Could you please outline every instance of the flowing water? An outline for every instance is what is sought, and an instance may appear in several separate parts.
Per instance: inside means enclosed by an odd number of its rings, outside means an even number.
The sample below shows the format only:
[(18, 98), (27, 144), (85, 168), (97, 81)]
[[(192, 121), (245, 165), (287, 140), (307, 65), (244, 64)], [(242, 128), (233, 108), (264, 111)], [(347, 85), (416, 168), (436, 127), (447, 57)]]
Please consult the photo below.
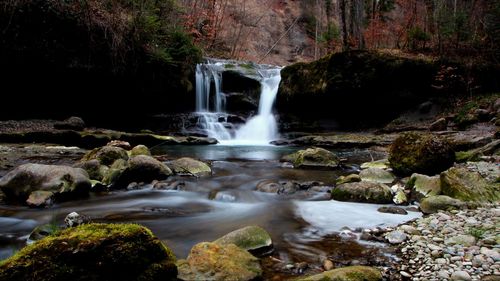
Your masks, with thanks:
[(228, 145), (268, 145), (271, 141), (275, 140), (279, 137), (278, 133), (276, 120), (272, 111), (281, 78), (280, 73), (281, 68), (268, 66), (257, 70), (258, 76), (253, 78), (261, 82), (261, 90), (258, 113), (249, 119), (245, 124), (238, 128), (227, 122), (227, 115), (225, 111), (226, 100), (225, 95), (222, 91), (222, 72), (226, 70), (226, 66), (228, 62), (220, 61), (213, 62), (209, 61), (206, 63), (196, 65), (196, 114), (199, 115), (199, 127), (210, 137), (216, 138), (221, 144)]
[[(359, 163), (370, 160), (372, 155), (381, 156), (366, 150), (337, 151), (339, 155), (355, 165), (351, 168), (332, 171), (300, 170), (285, 166), (277, 160), (283, 155), (295, 151), (299, 148), (264, 146), (216, 146), (165, 146), (156, 148), (153, 153), (165, 155), (172, 159), (187, 156), (211, 162), (214, 174), (210, 177), (195, 178), (183, 177), (172, 177), (164, 183), (172, 188), (165, 190), (154, 189), (150, 184), (138, 190), (112, 192), (104, 194), (93, 194), (90, 198), (58, 204), (49, 209), (32, 209), (22, 206), (0, 205), (0, 259), (10, 256), (15, 250), (24, 245), (27, 235), (35, 226), (47, 223), (62, 224), (65, 215), (74, 211), (91, 217), (94, 222), (136, 222), (148, 227), (173, 250), (178, 258), (185, 258), (192, 246), (201, 241), (211, 241), (233, 230), (249, 225), (259, 225), (270, 232), (276, 249), (271, 260), (263, 260), (267, 274), (283, 271), (286, 263), (308, 262), (312, 269), (320, 265), (323, 258), (330, 257), (337, 264), (348, 264), (353, 260), (365, 260), (383, 256), (383, 252), (374, 246), (361, 243), (355, 238), (342, 238), (338, 232), (344, 227), (371, 227), (397, 224), (416, 217), (416, 212), (406, 216), (377, 213), (377, 205), (336, 202), (329, 200), (327, 189), (312, 191), (301, 191), (291, 195), (273, 194), (256, 191), (256, 185), (263, 180), (321, 181), (330, 186), (338, 176), (350, 173)], [(290, 271), (286, 278), (294, 274)]]

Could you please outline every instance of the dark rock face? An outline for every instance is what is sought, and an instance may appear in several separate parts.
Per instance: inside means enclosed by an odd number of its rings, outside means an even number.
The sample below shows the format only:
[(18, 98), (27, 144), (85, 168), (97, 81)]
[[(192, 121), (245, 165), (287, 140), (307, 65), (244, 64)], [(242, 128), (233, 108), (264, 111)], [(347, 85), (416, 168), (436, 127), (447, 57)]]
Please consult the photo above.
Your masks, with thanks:
[(38, 280), (42, 281), (69, 280), (131, 280), (143, 280), (147, 281), (158, 280), (177, 280), (177, 269), (175, 263), (175, 257), (167, 247), (147, 229), (139, 225), (131, 224), (85, 224), (80, 226), (65, 230), (54, 236), (47, 237), (23, 249), (18, 253), (0, 264), (0, 280), (10, 281), (19, 280)]
[(80, 117), (76, 117), (74, 116), (60, 122), (56, 122), (53, 127), (57, 129), (70, 130), (82, 131), (86, 126), (84, 121)]
[(434, 64), (421, 60), (412, 60), (363, 51), (353, 51), (330, 55), (311, 63), (298, 63), (287, 67), (282, 70), (282, 80), (277, 102), (277, 106), (280, 113), (297, 115), (307, 119), (322, 117), (328, 117), (338, 121), (340, 127), (378, 125), (393, 119), (401, 113), (421, 103), (427, 99), (426, 95), (430, 94), (432, 81), (437, 69)]

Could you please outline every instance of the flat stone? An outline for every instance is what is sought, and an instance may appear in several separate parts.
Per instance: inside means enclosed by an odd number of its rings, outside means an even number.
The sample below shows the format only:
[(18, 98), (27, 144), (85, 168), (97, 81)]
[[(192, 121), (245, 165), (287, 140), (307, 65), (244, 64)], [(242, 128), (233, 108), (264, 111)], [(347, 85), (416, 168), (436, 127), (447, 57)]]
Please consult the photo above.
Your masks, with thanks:
[(468, 281), (472, 280), (471, 276), (465, 271), (454, 271), (451, 276), (451, 280), (462, 281)]

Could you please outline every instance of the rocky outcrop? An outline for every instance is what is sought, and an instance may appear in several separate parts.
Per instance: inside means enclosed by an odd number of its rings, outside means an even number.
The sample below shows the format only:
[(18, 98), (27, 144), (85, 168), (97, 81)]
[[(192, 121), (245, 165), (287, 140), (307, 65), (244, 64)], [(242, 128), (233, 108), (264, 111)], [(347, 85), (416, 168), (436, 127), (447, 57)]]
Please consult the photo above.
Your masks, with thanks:
[(409, 175), (413, 173), (421, 173), (429, 175), (433, 175), (441, 172), (452, 166), (455, 159), (454, 152), (449, 142), (431, 134), (412, 132), (402, 134), (396, 139), (390, 147), (389, 160), (391, 166), (395, 172), (404, 175)]
[(362, 51), (347, 52), (332, 54), (310, 63), (298, 63), (285, 67), (282, 71), (282, 80), (277, 102), (279, 112), (297, 115), (305, 119), (312, 119), (320, 117), (336, 119), (340, 127), (352, 129), (352, 126), (365, 126), (382, 124), (393, 119), (403, 112), (425, 101), (432, 92), (432, 81), (438, 69), (434, 63), (422, 60), (404, 58), (372, 52)]
[(26, 280), (54, 281), (59, 280), (123, 280), (177, 280), (177, 269), (175, 263), (175, 257), (167, 247), (147, 229), (139, 225), (131, 224), (86, 224), (64, 230), (53, 236), (47, 237), (25, 248), (0, 264), (0, 279), (5, 281)]
[(309, 148), (304, 150), (300, 150), (292, 154), (284, 156), (281, 160), (287, 162), (291, 162), (295, 168), (304, 168), (327, 169), (336, 169), (339, 165), (339, 158), (332, 152), (328, 150), (321, 148)]
[(340, 268), (324, 272), (316, 275), (298, 278), (297, 281), (359, 281), (379, 281), (383, 280), (382, 275), (378, 269), (370, 267), (364, 266), (350, 266), (348, 267)]
[(379, 183), (371, 182), (365, 182), (358, 182), (348, 183), (342, 184), (336, 187), (331, 190), (331, 195), (332, 199), (340, 201), (345, 201), (367, 203), (374, 203), (383, 204), (392, 202), (393, 196), (390, 189), (387, 185)]
[(88, 174), (82, 169), (56, 165), (30, 164), (24, 164), (11, 171), (0, 179), (0, 188), (6, 196), (8, 200), (13, 200), (23, 202), (29, 198), (30, 204), (37, 206), (42, 206), (51, 202), (53, 197), (56, 200), (65, 200), (84, 196), (88, 195), (91, 185)]
[(205, 280), (236, 281), (248, 281), (257, 279), (263, 274), (258, 259), (246, 251), (233, 244), (222, 245), (214, 243), (203, 242), (194, 246), (191, 250), (186, 260), (180, 260), (177, 264), (179, 272), (179, 278), (182, 280)]

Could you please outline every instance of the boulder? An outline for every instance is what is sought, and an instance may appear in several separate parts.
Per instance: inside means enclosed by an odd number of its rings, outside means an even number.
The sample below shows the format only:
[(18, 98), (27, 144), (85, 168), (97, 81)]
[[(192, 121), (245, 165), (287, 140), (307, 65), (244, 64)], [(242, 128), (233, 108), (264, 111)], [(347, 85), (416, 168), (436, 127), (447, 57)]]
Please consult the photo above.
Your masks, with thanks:
[(222, 245), (233, 244), (245, 250), (255, 253), (269, 252), (270, 249), (272, 249), (272, 240), (268, 232), (262, 228), (258, 226), (248, 226), (243, 228), (233, 231), (214, 241), (214, 243)]
[(378, 160), (370, 162), (366, 162), (360, 165), (361, 169), (375, 168), (384, 169), (384, 170), (389, 168), (389, 163), (388, 159), (380, 159), (382, 160)]
[(223, 245), (207, 242), (203, 242), (194, 246), (191, 250), (186, 260), (180, 260), (177, 264), (179, 272), (179, 279), (184, 280), (202, 280), (239, 281), (254, 280), (262, 276), (262, 270), (258, 259), (246, 251), (233, 244)]
[(456, 166), (440, 174), (441, 182), (442, 194), (465, 201), (484, 202), (497, 202), (500, 198), (500, 184), (487, 182), (478, 172), (470, 171), (466, 167)]
[(357, 174), (349, 174), (351, 175), (344, 176), (340, 176), (336, 181), (336, 185), (338, 185), (346, 183), (356, 182), (360, 182), (361, 180), (360, 176)]
[(112, 140), (105, 145), (108, 146), (112, 146), (122, 148), (126, 150), (130, 150), (132, 148), (129, 142), (120, 140)]
[[(115, 174), (111, 176), (111, 182), (114, 188), (126, 188), (131, 182), (151, 182), (154, 180), (163, 180), (172, 175), (172, 171), (163, 163), (150, 156), (143, 155), (139, 155), (132, 158), (126, 163), (125, 167), (122, 165), (115, 170)], [(114, 170), (114, 164), (110, 169), (110, 171)]]
[(387, 171), (380, 168), (369, 168), (362, 170), (359, 175), (362, 181), (374, 182), (388, 184), (392, 183), (395, 179), (394, 175), (391, 173)]
[(127, 160), (129, 159), (128, 154), (126, 150), (122, 148), (114, 146), (102, 146), (104, 147), (97, 148), (92, 150), (86, 154), (84, 156), (81, 161), (83, 162), (91, 160), (96, 159), (98, 160), (100, 164), (109, 166), (113, 164), (116, 160), (120, 159)]
[(358, 202), (367, 203), (377, 203), (382, 204), (391, 203), (393, 198), (391, 190), (387, 185), (379, 183), (369, 182), (356, 182), (350, 183), (342, 184), (332, 189), (331, 193), (332, 199), (340, 201)]
[(138, 145), (134, 147), (130, 150), (130, 157), (139, 156), (137, 155), (142, 155), (151, 156), (151, 153), (147, 146), (143, 145)]
[(68, 130), (74, 130), (79, 131), (84, 130), (86, 126), (84, 120), (79, 117), (74, 117), (74, 116), (62, 121), (54, 123), (54, 127), (55, 129)]
[(466, 205), (462, 201), (443, 195), (439, 195), (437, 196), (432, 196), (425, 198), (421, 201), (420, 208), (424, 214), (429, 214), (436, 213), (440, 210), (460, 209)]
[(187, 175), (196, 177), (207, 176), (211, 175), (212, 171), (209, 165), (205, 163), (188, 157), (185, 157), (172, 161), (169, 165), (173, 172), (180, 175)]
[(101, 182), (105, 185), (113, 186), (128, 167), (128, 163), (126, 160), (122, 159), (118, 159), (111, 165), (104, 176)]
[(293, 164), (294, 168), (307, 168), (330, 169), (336, 169), (339, 165), (339, 158), (335, 154), (328, 150), (321, 148), (309, 148), (304, 150), (300, 150), (292, 154), (284, 156), (281, 161), (290, 162)]
[(390, 164), (396, 173), (403, 175), (409, 175), (413, 173), (420, 173), (433, 175), (441, 172), (453, 165), (455, 158), (454, 152), (449, 142), (431, 134), (411, 132), (400, 135), (391, 145), (389, 153), (389, 158)]
[(67, 229), (56, 234), (42, 239), (35, 243), (24, 248), (16, 254), (0, 264), (0, 280), (6, 281), (23, 280), (38, 280), (42, 281), (63, 280), (119, 280), (123, 281), (130, 280), (177, 280), (177, 269), (175, 265), (175, 257), (169, 249), (145, 227), (133, 224), (86, 224)]
[(295, 280), (298, 281), (379, 281), (383, 280), (382, 275), (378, 269), (372, 267), (362, 266), (349, 266), (328, 271), (312, 276), (301, 277)]
[[(0, 179), (0, 188), (9, 200), (25, 201), (35, 191), (42, 191), (53, 192), (55, 200), (64, 200), (88, 195), (91, 185), (87, 172), (82, 169), (65, 166), (55, 165), (31, 164), (24, 164), (16, 168), (8, 173)], [(42, 197), (47, 198), (48, 193), (34, 193), (31, 198), (33, 203)]]

